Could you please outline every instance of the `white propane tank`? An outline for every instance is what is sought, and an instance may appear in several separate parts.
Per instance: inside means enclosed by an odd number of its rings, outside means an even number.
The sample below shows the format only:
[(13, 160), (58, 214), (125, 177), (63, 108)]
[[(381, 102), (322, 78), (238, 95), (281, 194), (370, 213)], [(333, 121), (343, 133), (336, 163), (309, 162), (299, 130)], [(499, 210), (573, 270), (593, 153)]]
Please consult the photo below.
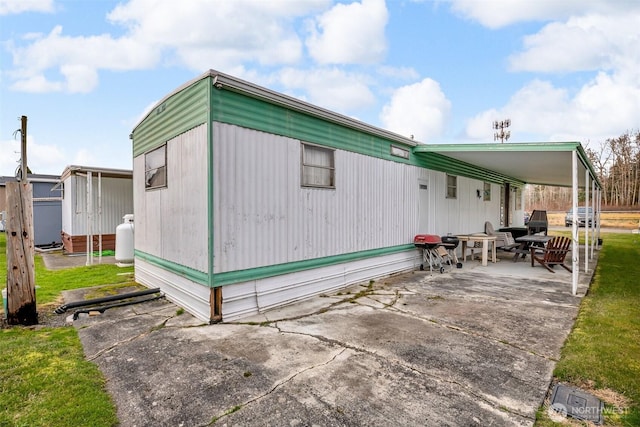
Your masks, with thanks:
[(115, 258), (116, 262), (129, 264), (134, 262), (134, 214), (128, 214), (123, 217), (123, 223), (117, 226), (116, 231), (115, 254)]

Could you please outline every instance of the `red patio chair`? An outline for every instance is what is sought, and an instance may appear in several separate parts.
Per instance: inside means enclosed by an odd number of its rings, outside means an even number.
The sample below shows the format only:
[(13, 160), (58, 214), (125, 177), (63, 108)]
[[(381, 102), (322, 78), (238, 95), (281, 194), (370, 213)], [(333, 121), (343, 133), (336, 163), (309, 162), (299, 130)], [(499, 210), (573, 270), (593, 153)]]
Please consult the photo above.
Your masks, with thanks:
[(531, 246), (531, 265), (533, 268), (535, 260), (549, 271), (555, 273), (552, 269), (555, 265), (559, 265), (568, 271), (572, 272), (571, 268), (564, 264), (565, 258), (570, 249), (571, 241), (568, 237), (560, 236), (556, 236), (548, 242), (544, 248), (536, 247)]

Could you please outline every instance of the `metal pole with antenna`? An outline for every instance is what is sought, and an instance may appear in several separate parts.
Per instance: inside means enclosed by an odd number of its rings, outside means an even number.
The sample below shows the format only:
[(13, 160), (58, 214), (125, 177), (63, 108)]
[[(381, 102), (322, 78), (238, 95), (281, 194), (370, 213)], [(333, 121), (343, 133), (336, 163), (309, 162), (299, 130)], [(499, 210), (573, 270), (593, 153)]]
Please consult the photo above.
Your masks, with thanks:
[(21, 118), (21, 162), (20, 175), (18, 178), (22, 181), (27, 181), (28, 177), (27, 160), (27, 116), (22, 115)]

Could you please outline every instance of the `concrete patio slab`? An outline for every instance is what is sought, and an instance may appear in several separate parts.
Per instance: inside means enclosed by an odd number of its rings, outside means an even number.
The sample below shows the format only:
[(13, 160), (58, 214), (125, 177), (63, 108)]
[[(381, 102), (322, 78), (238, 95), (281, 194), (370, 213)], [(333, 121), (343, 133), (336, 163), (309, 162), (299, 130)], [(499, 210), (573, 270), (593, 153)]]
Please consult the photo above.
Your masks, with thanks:
[(503, 256), (498, 263), (483, 267), (475, 261), (445, 274), (417, 271), (360, 285), (258, 315), (240, 322), (203, 325), (187, 313), (179, 315), (177, 307), (165, 300), (110, 310), (97, 317), (82, 317), (75, 322), (88, 359), (96, 363), (107, 377), (107, 387), (116, 402), (121, 426), (174, 425), (178, 426), (233, 425), (376, 425), (455, 426), (459, 425), (530, 426), (546, 394), (560, 349), (572, 326), (591, 274), (582, 274), (578, 296), (571, 296), (570, 275), (562, 270), (554, 274), (524, 262), (515, 263)]

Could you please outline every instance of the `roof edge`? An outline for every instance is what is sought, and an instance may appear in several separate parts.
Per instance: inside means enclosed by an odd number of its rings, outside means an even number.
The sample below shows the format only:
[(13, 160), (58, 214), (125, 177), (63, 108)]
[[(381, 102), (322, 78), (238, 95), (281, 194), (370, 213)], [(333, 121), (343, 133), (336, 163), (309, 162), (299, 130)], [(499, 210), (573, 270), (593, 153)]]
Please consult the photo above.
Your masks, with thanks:
[(132, 134), (149, 116), (159, 106), (173, 96), (190, 86), (206, 78), (211, 78), (213, 87), (220, 90), (230, 90), (307, 114), (350, 128), (372, 134), (414, 148), (418, 143), (412, 139), (401, 135), (366, 123), (339, 113), (323, 108), (301, 100), (218, 71), (211, 69), (206, 72), (183, 84), (165, 96), (151, 107), (144, 117), (137, 122), (133, 129)]

